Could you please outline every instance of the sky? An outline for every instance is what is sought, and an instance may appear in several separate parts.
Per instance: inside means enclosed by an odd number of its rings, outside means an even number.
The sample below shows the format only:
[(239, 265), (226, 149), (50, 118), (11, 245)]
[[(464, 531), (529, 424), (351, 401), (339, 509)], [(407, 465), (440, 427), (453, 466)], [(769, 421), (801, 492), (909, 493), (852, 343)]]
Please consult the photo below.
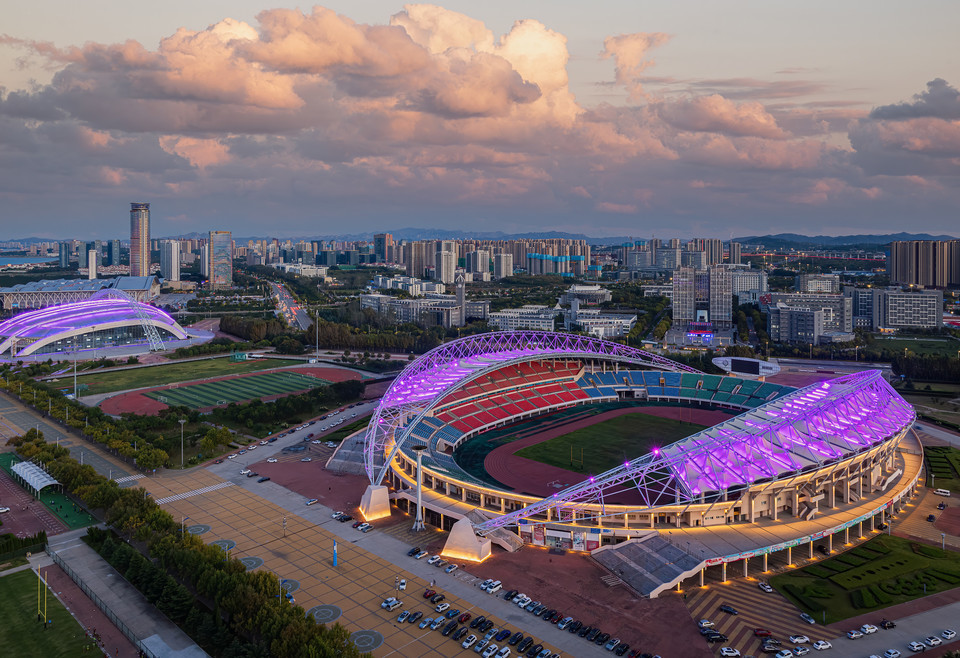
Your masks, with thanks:
[(373, 0), (295, 6), (255, 0), (168, 0), (163, 3), (38, 0), (5, 7), (0, 28), (0, 239), (125, 237), (130, 201), (151, 202), (153, 236), (231, 229), (238, 236), (321, 236), (417, 227), (504, 233), (562, 231), (598, 236), (722, 237), (788, 232), (835, 235), (908, 231), (960, 235), (960, 48), (955, 37), (960, 4), (952, 0), (905, 3), (855, 0), (775, 2), (502, 0), (409, 5)]

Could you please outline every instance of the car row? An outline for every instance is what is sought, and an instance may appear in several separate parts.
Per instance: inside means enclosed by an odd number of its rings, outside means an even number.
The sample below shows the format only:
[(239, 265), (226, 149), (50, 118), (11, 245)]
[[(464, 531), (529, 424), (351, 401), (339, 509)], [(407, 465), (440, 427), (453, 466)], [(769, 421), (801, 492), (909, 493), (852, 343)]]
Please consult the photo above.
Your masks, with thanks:
[(337, 511), (332, 514), (332, 518), (342, 523), (345, 522), (351, 521), (354, 519), (351, 515), (341, 512)]

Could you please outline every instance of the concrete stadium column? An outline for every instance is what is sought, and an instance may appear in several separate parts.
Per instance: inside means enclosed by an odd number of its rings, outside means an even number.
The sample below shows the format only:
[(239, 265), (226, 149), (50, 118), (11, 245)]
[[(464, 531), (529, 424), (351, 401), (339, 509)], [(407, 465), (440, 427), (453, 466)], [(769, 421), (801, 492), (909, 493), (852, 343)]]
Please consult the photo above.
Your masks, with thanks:
[(829, 484), (827, 492), (827, 503), (830, 508), (836, 508), (836, 484), (835, 477), (830, 477)]
[(466, 502), (467, 494), (467, 492), (465, 488), (461, 488), (460, 490), (462, 502)]
[(506, 503), (506, 502), (505, 498), (501, 497), (500, 500), (500, 508), (501, 514), (505, 513)]
[(875, 529), (875, 515), (871, 515), (870, 518), (870, 530), (872, 533)]
[(828, 537), (828, 552), (831, 553), (833, 552), (833, 533), (831, 533)]
[(448, 482), (444, 482), (445, 495), (449, 497), (450, 493), (450, 483)]
[(861, 539), (863, 538), (863, 521), (862, 521), (858, 523), (858, 538)]
[(843, 502), (848, 505), (851, 502), (850, 497), (850, 473), (848, 469), (843, 479)]
[(795, 485), (791, 492), (792, 502), (792, 514), (795, 518), (799, 516), (799, 489)]
[(809, 559), (813, 559), (813, 552), (814, 554), (813, 547), (814, 547), (813, 540), (811, 540), (808, 547), (809, 549)]
[(768, 567), (768, 561), (769, 553), (764, 553), (763, 556), (763, 572), (765, 573), (769, 570)]
[(726, 582), (727, 580), (727, 563), (723, 561), (722, 566), (722, 581), (720, 582)]
[(845, 528), (845, 542), (844, 540), (845, 545), (850, 543), (849, 538), (849, 527), (847, 528)]
[(681, 517), (679, 513), (676, 513), (675, 518), (675, 526), (678, 528), (682, 527), (681, 526)]
[(755, 503), (756, 499), (753, 494), (747, 493), (748, 514), (748, 518), (750, 523), (756, 523)]
[(779, 512), (778, 508), (778, 504), (779, 492), (774, 492), (776, 493), (771, 494), (772, 509), (772, 513), (771, 515), (773, 520), (777, 522)]
[(700, 587), (704, 587), (705, 571), (705, 567), (702, 567), (700, 571)]
[(787, 549), (788, 553), (788, 566), (792, 564), (793, 563), (792, 556), (792, 547), (788, 547)]
[(861, 468), (861, 473), (859, 478), (858, 479), (858, 494), (862, 501), (863, 493), (863, 475), (862, 470)]
[(623, 515), (624, 525), (624, 529), (629, 528), (629, 516), (626, 512)]
[(744, 558), (743, 561), (743, 576), (744, 578), (748, 577), (748, 558)]
[(602, 516), (598, 516), (596, 520), (597, 521), (597, 525), (601, 527), (603, 526), (603, 518)]
[(552, 521), (553, 519), (553, 508), (547, 508), (547, 521)]
[(655, 526), (655, 517), (654, 513), (651, 512), (649, 516), (650, 525), (649, 526), (652, 530)]

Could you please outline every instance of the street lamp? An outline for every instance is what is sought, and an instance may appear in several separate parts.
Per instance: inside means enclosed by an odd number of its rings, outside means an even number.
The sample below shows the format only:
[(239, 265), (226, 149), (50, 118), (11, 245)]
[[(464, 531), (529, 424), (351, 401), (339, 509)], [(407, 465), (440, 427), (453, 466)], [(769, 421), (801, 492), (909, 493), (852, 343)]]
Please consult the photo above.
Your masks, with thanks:
[(945, 533), (941, 533), (941, 549), (944, 550), (945, 550)]
[(184, 425), (186, 421), (185, 417), (178, 420), (181, 427), (181, 468), (184, 469)]

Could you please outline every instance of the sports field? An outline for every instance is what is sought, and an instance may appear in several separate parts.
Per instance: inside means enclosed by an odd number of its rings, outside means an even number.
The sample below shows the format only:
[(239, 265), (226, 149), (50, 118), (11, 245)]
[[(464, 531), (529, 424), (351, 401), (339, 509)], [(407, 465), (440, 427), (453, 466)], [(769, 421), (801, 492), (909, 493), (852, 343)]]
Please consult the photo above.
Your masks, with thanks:
[[(0, 591), (4, 592), (0, 600), (0, 646), (7, 647), (6, 655), (29, 656), (51, 656), (62, 657), (102, 655), (78, 623), (49, 591), (46, 597), (47, 618), (52, 620), (45, 630), (42, 622), (38, 621), (37, 605), (38, 593), (38, 578), (32, 570), (26, 570), (0, 578)], [(84, 650), (88, 647), (95, 650)]]
[[(174, 383), (227, 375), (240, 374), (287, 366), (297, 362), (279, 359), (261, 359), (250, 361), (233, 362), (227, 357), (167, 364), (79, 375), (77, 379), (78, 384), (84, 384), (88, 387), (80, 395), (91, 395), (138, 388), (167, 385)], [(54, 386), (72, 389), (73, 383), (71, 373), (65, 373), (58, 382), (50, 383)]]
[(664, 446), (702, 430), (707, 426), (642, 413), (630, 413), (607, 420), (519, 450), (514, 455), (557, 467), (587, 473), (602, 473), (650, 451), (654, 447)]
[(171, 406), (180, 405), (195, 409), (215, 406), (265, 397), (296, 392), (327, 384), (328, 381), (300, 373), (279, 371), (268, 373), (220, 380), (148, 392), (146, 396)]

